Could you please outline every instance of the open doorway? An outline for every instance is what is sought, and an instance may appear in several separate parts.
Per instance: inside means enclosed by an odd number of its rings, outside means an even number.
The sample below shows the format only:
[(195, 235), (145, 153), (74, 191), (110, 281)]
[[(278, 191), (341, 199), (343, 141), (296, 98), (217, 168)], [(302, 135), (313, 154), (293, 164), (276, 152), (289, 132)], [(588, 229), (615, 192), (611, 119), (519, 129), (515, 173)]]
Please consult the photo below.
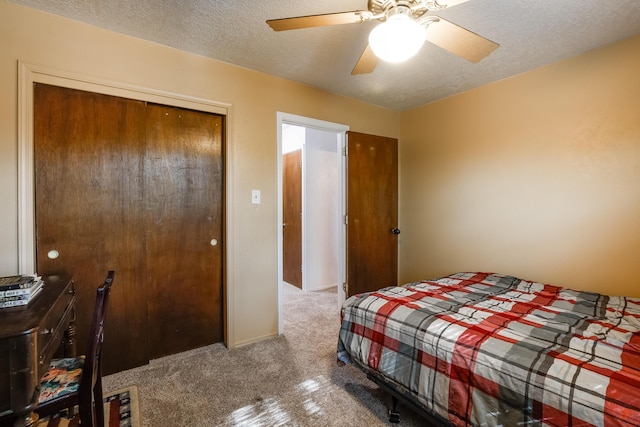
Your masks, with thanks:
[[(344, 192), (345, 173), (343, 152), (345, 145), (345, 136), (349, 126), (278, 112), (277, 124), (278, 154), (278, 220), (280, 231), (278, 238), (278, 282), (279, 334), (284, 334), (283, 317), (283, 296), (290, 285), (297, 286), (302, 293), (333, 289), (337, 296), (336, 310), (344, 299), (344, 292), (341, 285), (345, 276), (345, 233), (343, 220), (345, 211)], [(299, 192), (299, 203), (295, 200)]]

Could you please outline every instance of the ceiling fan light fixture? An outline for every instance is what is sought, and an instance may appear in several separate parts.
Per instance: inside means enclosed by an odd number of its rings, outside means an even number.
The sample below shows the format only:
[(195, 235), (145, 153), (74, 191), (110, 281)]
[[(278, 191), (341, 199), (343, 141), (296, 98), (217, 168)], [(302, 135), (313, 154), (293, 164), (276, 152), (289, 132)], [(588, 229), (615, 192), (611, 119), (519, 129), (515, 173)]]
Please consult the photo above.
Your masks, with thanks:
[(388, 62), (396, 63), (404, 61), (415, 55), (420, 49), (425, 42), (426, 34), (426, 29), (413, 18), (403, 13), (399, 13), (388, 17), (386, 21), (374, 28), (369, 35), (369, 43), (375, 55), (382, 60)]

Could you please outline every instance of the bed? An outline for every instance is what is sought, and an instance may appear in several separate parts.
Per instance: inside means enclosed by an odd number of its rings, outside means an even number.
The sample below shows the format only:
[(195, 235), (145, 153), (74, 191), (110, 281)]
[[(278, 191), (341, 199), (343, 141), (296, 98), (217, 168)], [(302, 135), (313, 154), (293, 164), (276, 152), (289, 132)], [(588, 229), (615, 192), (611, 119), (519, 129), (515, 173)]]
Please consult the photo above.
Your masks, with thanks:
[[(528, 281), (501, 274), (469, 272), (351, 296), (342, 307), (337, 354), (339, 364), (352, 363), (394, 397), (420, 412), (434, 425), (473, 426), (640, 426), (640, 299), (596, 294)], [(398, 421), (397, 411), (392, 409), (390, 421)]]

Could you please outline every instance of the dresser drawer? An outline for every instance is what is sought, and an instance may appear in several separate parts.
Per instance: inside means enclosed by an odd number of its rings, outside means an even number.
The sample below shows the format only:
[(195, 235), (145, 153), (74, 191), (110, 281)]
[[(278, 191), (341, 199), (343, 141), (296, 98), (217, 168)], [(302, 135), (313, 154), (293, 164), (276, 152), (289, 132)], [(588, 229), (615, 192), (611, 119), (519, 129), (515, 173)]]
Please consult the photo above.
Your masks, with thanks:
[(75, 295), (72, 280), (68, 275), (43, 276), (44, 285), (38, 296), (26, 305), (17, 307), (3, 308), (0, 312), (0, 426), (5, 426), (4, 422), (12, 419), (16, 413), (29, 413), (33, 407), (33, 399), (42, 375), (48, 367), (49, 361), (63, 340), (66, 331), (74, 316)]
[(73, 281), (70, 281), (64, 293), (52, 306), (46, 315), (42, 320), (38, 328), (38, 346), (41, 350), (39, 353), (39, 369), (41, 374), (49, 367), (44, 365), (50, 360), (53, 355), (63, 342), (64, 334), (72, 320), (74, 313), (74, 308), (75, 298), (73, 285)]

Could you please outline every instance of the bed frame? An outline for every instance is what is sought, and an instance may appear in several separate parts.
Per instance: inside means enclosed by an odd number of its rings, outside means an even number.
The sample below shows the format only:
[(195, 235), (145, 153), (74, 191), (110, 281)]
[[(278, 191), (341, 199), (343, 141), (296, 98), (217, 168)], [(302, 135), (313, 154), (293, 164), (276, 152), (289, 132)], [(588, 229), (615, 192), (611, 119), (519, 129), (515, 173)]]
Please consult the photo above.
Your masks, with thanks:
[(395, 383), (378, 373), (371, 370), (367, 367), (355, 361), (352, 363), (358, 368), (365, 373), (368, 379), (380, 387), (383, 391), (391, 396), (392, 402), (391, 407), (388, 412), (389, 422), (396, 424), (400, 422), (400, 413), (397, 406), (399, 402), (425, 419), (430, 427), (452, 427), (452, 424), (438, 415), (431, 412), (422, 406), (416, 401), (414, 396), (404, 388)]

